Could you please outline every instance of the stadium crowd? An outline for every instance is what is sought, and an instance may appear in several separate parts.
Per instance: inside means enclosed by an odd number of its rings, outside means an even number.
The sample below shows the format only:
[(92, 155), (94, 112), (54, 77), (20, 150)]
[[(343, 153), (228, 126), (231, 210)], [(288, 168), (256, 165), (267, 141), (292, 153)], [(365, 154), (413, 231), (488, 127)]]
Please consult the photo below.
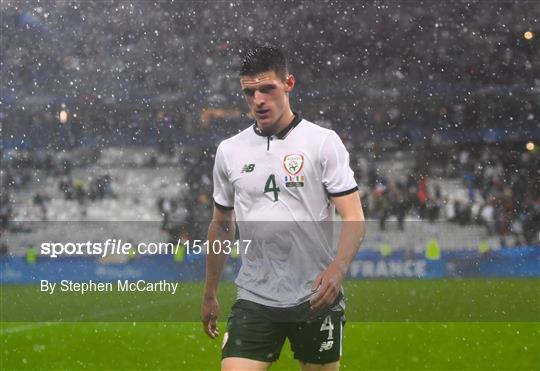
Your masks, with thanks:
[[(364, 204), (367, 205), (368, 215), (379, 220), (380, 229), (384, 230), (386, 221), (391, 215), (396, 218), (400, 229), (404, 228), (403, 220), (408, 215), (418, 215), (420, 219), (429, 221), (446, 220), (465, 226), (472, 224), (484, 225), (488, 236), (497, 235), (501, 246), (537, 243), (539, 239), (540, 227), (540, 194), (537, 179), (540, 171), (537, 156), (524, 151), (484, 147), (477, 150), (464, 149), (440, 162), (426, 166), (424, 162), (415, 161), (413, 170), (404, 181), (389, 180), (383, 177), (379, 180), (373, 172), (366, 182), (371, 185), (371, 192), (365, 195)], [(432, 174), (452, 173), (461, 182), (459, 188), (443, 192), (440, 183), (432, 180)], [(438, 179), (452, 179), (446, 176)]]
[[(200, 112), (207, 107), (241, 106), (236, 70), (240, 51), (263, 35), (272, 35), (269, 40), (284, 45), (291, 53), (291, 69), (296, 75), (302, 98), (296, 104), (307, 117), (326, 119), (351, 132), (392, 140), (398, 135), (421, 142), (426, 135), (436, 134), (449, 143), (476, 136), (515, 137), (537, 135), (538, 101), (531, 94), (531, 90), (538, 89), (540, 70), (537, 40), (523, 38), (524, 31), (537, 29), (538, 2), (494, 2), (434, 3), (427, 7), (415, 3), (291, 2), (280, 4), (283, 15), (278, 23), (271, 20), (276, 8), (273, 3), (235, 2), (77, 2), (73, 1), (32, 3), (6, 1), (1, 4), (3, 16), (3, 38), (9, 41), (0, 55), (1, 69), (4, 133), (12, 146), (52, 146), (155, 144), (153, 132), (160, 130), (158, 122), (168, 119), (176, 138), (204, 136), (209, 143), (216, 139), (200, 128)], [(69, 112), (70, 128), (58, 128), (58, 113), (64, 106)], [(28, 138), (40, 127), (44, 137)]]
[(292, 53), (292, 65), (310, 68), (296, 68), (300, 81), (312, 90), (320, 90), (328, 81), (339, 80), (355, 93), (367, 88), (395, 87), (397, 82), (412, 89), (423, 88), (420, 83), (458, 84), (495, 83), (529, 87), (540, 73), (536, 44), (520, 37), (528, 27), (537, 27), (538, 2), (493, 2), (433, 3), (428, 7), (415, 3), (364, 3), (327, 1), (280, 3), (281, 22), (271, 22), (276, 4), (248, 1), (207, 3), (198, 1), (174, 2), (44, 2), (39, 4), (5, 1), (2, 5), (4, 20), (3, 35), (11, 40), (2, 56), (5, 67), (2, 72), (9, 88), (6, 94), (19, 96), (54, 93), (58, 95), (117, 97), (136, 94), (150, 97), (166, 93), (196, 97), (211, 94), (235, 95), (237, 85), (229, 76), (235, 76), (239, 50), (261, 35), (273, 35), (275, 40), (281, 40)]
[[(164, 219), (163, 229), (178, 230), (177, 213), (185, 207), (189, 226), (210, 218), (212, 154), (218, 141), (244, 127), (249, 119), (244, 113), (227, 115), (233, 109), (244, 109), (236, 75), (240, 51), (254, 41), (272, 41), (290, 50), (291, 70), (296, 76), (298, 96), (293, 93), (294, 108), (307, 119), (336, 130), (350, 149), (369, 218), (377, 218), (381, 229), (389, 228), (388, 219), (397, 218), (399, 228), (406, 228), (405, 218), (414, 216), (431, 221), (448, 220), (461, 224), (483, 223), (488, 233), (499, 235), (503, 245), (511, 234), (519, 244), (538, 240), (538, 155), (523, 149), (524, 141), (538, 139), (540, 72), (538, 37), (539, 2), (434, 2), (427, 6), (416, 3), (370, 3), (329, 1), (280, 3), (280, 21), (275, 23), (275, 3), (250, 1), (210, 2), (45, 1), (37, 3), (6, 0), (0, 4), (3, 17), (2, 34), (5, 42), (0, 55), (2, 150), (3, 187), (0, 219), (5, 227), (12, 212), (10, 196), (35, 181), (29, 169), (42, 169), (57, 179), (60, 196), (35, 193), (30, 197), (46, 219), (49, 197), (62, 197), (81, 203), (114, 196), (115, 174), (94, 174), (84, 183), (70, 177), (70, 168), (96, 162), (101, 150), (108, 147), (153, 146), (172, 158), (177, 150), (185, 154), (170, 163), (183, 168), (189, 189), (187, 196), (156, 196), (155, 206)], [(398, 178), (379, 170), (382, 159), (390, 152), (410, 154), (413, 160)], [(461, 179), (461, 189), (449, 193), (438, 179)], [(86, 163), (74, 153), (79, 148), (92, 149)], [(203, 121), (203, 113), (213, 109), (222, 113)], [(67, 124), (59, 124), (59, 111), (67, 111)], [(532, 38), (524, 38), (524, 31), (531, 31)], [(144, 166), (155, 166), (155, 157)]]
[[(391, 150), (364, 148), (345, 138), (345, 142), (353, 154), (351, 161), (361, 188), (362, 199), (367, 217), (379, 221), (380, 231), (395, 227), (386, 225), (388, 220), (397, 221), (397, 229), (406, 229), (405, 220), (412, 218), (430, 222), (449, 221), (464, 226), (479, 224), (485, 226), (487, 236), (497, 235), (501, 246), (538, 243), (540, 231), (540, 198), (538, 183), (539, 165), (536, 153), (510, 143), (472, 148), (465, 145), (452, 148), (427, 146), (420, 148), (414, 145), (407, 158), (404, 154), (408, 146)], [(2, 205), (0, 213), (3, 228), (7, 227), (13, 212), (10, 199), (12, 194), (23, 192), (37, 184), (32, 174), (39, 169), (45, 178), (55, 179), (56, 189), (48, 194), (34, 187), (32, 202), (40, 211), (43, 220), (47, 220), (47, 206), (52, 197), (62, 198), (83, 207), (89, 202), (94, 202), (107, 198), (125, 198), (120, 190), (115, 191), (115, 175), (108, 172), (91, 170), (85, 177), (71, 175), (74, 165), (83, 171), (99, 160), (100, 152), (92, 152), (93, 163), (73, 163), (79, 155), (73, 153), (74, 161), (69, 160), (70, 152), (42, 154), (30, 151), (18, 154), (3, 163)], [(203, 235), (206, 223), (211, 217), (213, 148), (177, 148), (181, 156), (162, 147), (160, 155), (167, 158), (166, 166), (177, 168), (183, 175), (188, 191), (178, 192), (176, 196), (163, 196), (157, 188), (150, 193), (159, 215), (163, 218), (162, 229), (172, 234), (185, 233), (192, 235)], [(116, 164), (136, 173), (145, 168), (156, 168), (157, 158), (153, 155), (140, 165)], [(389, 162), (401, 166), (401, 172), (393, 172), (384, 166)], [(457, 186), (448, 187), (448, 182), (454, 182)]]

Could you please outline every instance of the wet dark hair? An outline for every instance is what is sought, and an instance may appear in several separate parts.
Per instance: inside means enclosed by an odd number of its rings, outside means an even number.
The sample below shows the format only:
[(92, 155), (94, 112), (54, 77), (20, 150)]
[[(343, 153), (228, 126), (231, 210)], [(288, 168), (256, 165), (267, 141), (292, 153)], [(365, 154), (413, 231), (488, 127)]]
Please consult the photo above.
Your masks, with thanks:
[(240, 77), (245, 76), (253, 76), (260, 73), (270, 71), (274, 71), (279, 78), (286, 79), (288, 72), (288, 67), (285, 53), (280, 48), (270, 45), (266, 46), (258, 45), (247, 50), (243, 56), (240, 71)]

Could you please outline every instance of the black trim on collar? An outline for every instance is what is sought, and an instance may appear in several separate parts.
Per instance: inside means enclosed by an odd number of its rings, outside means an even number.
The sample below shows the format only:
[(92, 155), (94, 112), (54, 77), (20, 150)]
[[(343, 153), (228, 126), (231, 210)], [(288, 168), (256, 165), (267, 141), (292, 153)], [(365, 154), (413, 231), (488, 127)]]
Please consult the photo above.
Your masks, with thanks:
[(358, 186), (355, 186), (355, 187), (346, 191), (335, 193), (329, 193), (330, 196), (334, 197), (338, 197), (347, 195), (352, 193), (358, 190)]
[(290, 124), (285, 128), (274, 136), (279, 139), (284, 139), (291, 130), (295, 127), (301, 122), (301, 118), (295, 113), (294, 112), (294, 117)]
[(256, 123), (254, 125), (253, 123), (253, 127), (252, 125), (254, 131), (256, 135), (264, 137), (266, 137), (266, 135), (264, 135), (258, 127)]
[[(294, 117), (290, 124), (285, 128), (278, 133), (274, 135), (277, 139), (284, 139), (291, 130), (299, 124), (302, 120), (297, 113), (293, 112), (294, 116)], [(258, 127), (256, 122), (253, 126), (254, 132), (258, 135), (264, 137), (271, 137), (272, 135), (264, 135)]]

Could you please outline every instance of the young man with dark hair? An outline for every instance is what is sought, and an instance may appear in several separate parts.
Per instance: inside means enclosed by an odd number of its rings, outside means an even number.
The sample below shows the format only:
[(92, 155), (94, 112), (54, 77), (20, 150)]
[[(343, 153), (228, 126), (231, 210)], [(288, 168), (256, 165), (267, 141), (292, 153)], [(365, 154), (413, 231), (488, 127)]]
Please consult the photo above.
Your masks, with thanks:
[[(266, 370), (278, 358), (286, 337), (302, 370), (338, 370), (341, 355), (342, 328), (344, 321), (344, 305), (341, 284), (364, 236), (364, 217), (347, 150), (335, 132), (315, 125), (292, 112), (288, 97), (295, 84), (295, 77), (289, 73), (285, 54), (276, 47), (258, 46), (246, 51), (240, 73), (240, 82), (247, 104), (257, 123), (218, 145), (214, 167), (214, 211), (208, 234), (208, 242), (233, 240), (237, 220), (241, 239), (253, 234), (253, 246), (247, 251), (242, 251), (242, 266), (235, 282), (237, 286), (237, 300), (228, 321), (222, 349), (222, 370)], [(207, 257), (206, 278), (201, 314), (204, 330), (212, 338), (216, 338), (219, 307), (217, 300), (217, 288), (227, 255), (210, 253)], [(331, 235), (320, 223), (333, 220), (336, 208), (343, 222), (337, 250), (333, 245)]]

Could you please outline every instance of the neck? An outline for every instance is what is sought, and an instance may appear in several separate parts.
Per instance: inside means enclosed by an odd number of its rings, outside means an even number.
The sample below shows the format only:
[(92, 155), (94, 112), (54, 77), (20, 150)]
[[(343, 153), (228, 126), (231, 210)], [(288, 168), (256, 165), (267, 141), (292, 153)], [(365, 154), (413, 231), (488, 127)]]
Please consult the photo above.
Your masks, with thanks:
[(280, 132), (288, 126), (292, 121), (294, 117), (294, 115), (291, 109), (289, 107), (278, 120), (275, 125), (274, 124), (270, 132), (264, 134), (267, 135), (272, 135), (276, 134)]
[(278, 121), (278, 125), (277, 125), (279, 128), (277, 132), (281, 131), (282, 130), (290, 124), (294, 118), (294, 115), (291, 109), (289, 107), (286, 112), (283, 114), (282, 118)]

